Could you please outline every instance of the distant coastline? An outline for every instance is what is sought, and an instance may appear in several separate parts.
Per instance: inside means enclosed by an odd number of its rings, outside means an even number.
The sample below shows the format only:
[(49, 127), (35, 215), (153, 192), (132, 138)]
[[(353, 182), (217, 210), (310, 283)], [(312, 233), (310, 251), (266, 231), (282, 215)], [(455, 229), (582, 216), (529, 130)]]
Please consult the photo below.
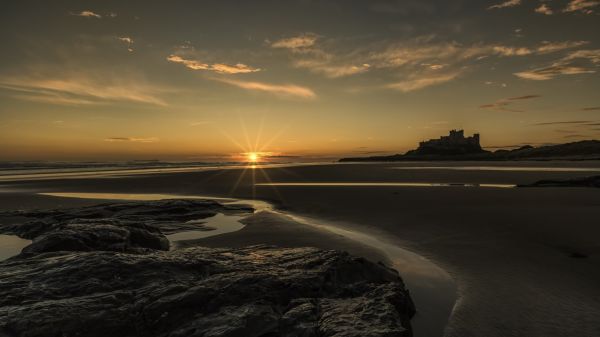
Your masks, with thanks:
[(536, 147), (528, 145), (512, 150), (503, 150), (489, 151), (482, 149), (479, 143), (479, 133), (471, 137), (464, 137), (463, 130), (452, 130), (449, 135), (420, 143), (418, 148), (405, 153), (385, 156), (354, 157), (342, 158), (338, 162), (382, 162), (405, 161), (520, 161), (527, 160), (532, 161), (571, 160), (575, 161), (588, 160), (600, 160), (600, 140), (587, 140), (569, 143)]

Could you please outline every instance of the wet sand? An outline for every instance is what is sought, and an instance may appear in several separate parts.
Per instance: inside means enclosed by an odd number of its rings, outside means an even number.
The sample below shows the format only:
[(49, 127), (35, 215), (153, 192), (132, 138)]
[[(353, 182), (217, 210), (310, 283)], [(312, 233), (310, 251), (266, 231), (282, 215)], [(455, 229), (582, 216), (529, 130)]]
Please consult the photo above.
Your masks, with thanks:
[[(598, 217), (600, 209), (600, 190), (587, 188), (498, 188), (449, 186), (433, 187), (389, 186), (256, 186), (255, 183), (288, 182), (393, 182), (493, 184), (514, 184), (529, 183), (542, 179), (563, 179), (590, 175), (590, 171), (513, 171), (422, 169), (391, 169), (398, 164), (347, 164), (339, 165), (176, 173), (104, 179), (74, 179), (2, 183), (11, 193), (0, 193), (2, 208), (53, 207), (67, 202), (23, 195), (15, 198), (14, 189), (74, 192), (107, 192), (196, 194), (249, 199), (256, 198), (273, 202), (279, 209), (330, 222), (375, 235), (427, 257), (448, 271), (458, 284), (460, 297), (446, 330), (446, 336), (561, 336), (570, 335), (589, 336), (600, 335), (600, 253)], [(535, 163), (497, 163), (501, 166), (600, 167), (598, 162)], [(425, 166), (429, 163), (401, 163), (405, 166)], [(70, 202), (85, 203), (84, 199)]]

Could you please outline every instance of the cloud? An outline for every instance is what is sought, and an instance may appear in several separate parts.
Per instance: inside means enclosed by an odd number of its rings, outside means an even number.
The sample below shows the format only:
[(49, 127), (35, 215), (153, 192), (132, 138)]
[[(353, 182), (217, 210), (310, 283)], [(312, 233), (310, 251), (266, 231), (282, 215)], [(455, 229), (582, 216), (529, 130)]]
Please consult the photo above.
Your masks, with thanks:
[(523, 47), (519, 47), (497, 46), (493, 46), (493, 51), (497, 54), (504, 56), (523, 56), (532, 54), (533, 52), (531, 49)]
[(316, 73), (320, 73), (330, 78), (335, 78), (352, 75), (363, 73), (369, 70), (370, 66), (369, 64), (365, 63), (357, 65), (339, 65), (331, 64), (329, 60), (309, 59), (302, 59), (294, 62), (293, 65), (298, 68), (304, 68)]
[(535, 54), (547, 54), (578, 47), (585, 45), (589, 43), (589, 41), (563, 41), (557, 42), (543, 41), (541, 44), (535, 47), (527, 48), (529, 47), (514, 47), (498, 45), (499, 46), (493, 46), (492, 49), (495, 54), (502, 56), (525, 56)]
[(130, 137), (112, 137), (108, 138), (105, 138), (104, 141), (109, 142), (129, 142), (148, 143), (154, 143), (159, 141), (159, 139), (155, 137), (144, 138)]
[(540, 95), (522, 95), (524, 96), (519, 96), (502, 99), (490, 104), (485, 104), (480, 106), (480, 108), (485, 109), (491, 109), (503, 111), (514, 112), (523, 112), (523, 110), (520, 110), (509, 108), (515, 101), (519, 101), (533, 99), (541, 97)]
[(519, 72), (513, 74), (523, 79), (540, 81), (553, 79), (557, 76), (596, 73), (595, 69), (580, 63), (586, 61), (593, 64), (593, 65), (600, 64), (600, 49), (595, 50), (580, 50), (572, 52), (548, 66), (520, 72)]
[(532, 124), (532, 125), (537, 126), (557, 125), (574, 124), (583, 124), (592, 123), (595, 121), (583, 120), (576, 120), (574, 121), (560, 121), (548, 122), (544, 122)]
[(45, 75), (10, 77), (0, 77), (0, 88), (16, 92), (15, 98), (32, 101), (63, 105), (95, 105), (121, 101), (150, 104), (161, 106), (168, 104), (157, 96), (162, 90), (140, 82), (107, 76), (106, 78), (99, 78), (90, 74), (80, 73), (67, 73), (58, 75)]
[(598, 107), (587, 107), (580, 109), (583, 111), (595, 111), (600, 110), (600, 106)]
[(318, 37), (314, 34), (307, 33), (302, 35), (294, 37), (281, 39), (271, 43), (271, 48), (281, 48), (295, 50), (307, 48), (312, 47), (315, 43)]
[(388, 88), (398, 90), (404, 92), (409, 92), (422, 89), (428, 87), (438, 85), (452, 80), (459, 76), (460, 72), (453, 72), (455, 73), (437, 74), (426, 74), (409, 76), (409, 78), (405, 80), (387, 85)]
[(178, 63), (182, 64), (188, 68), (194, 70), (205, 70), (214, 72), (222, 74), (236, 74), (251, 73), (261, 71), (261, 68), (254, 68), (244, 64), (240, 63), (233, 65), (229, 65), (220, 63), (210, 64), (205, 63), (195, 60), (185, 59), (180, 56), (173, 54), (167, 57), (168, 62)]
[(550, 15), (554, 14), (553, 10), (545, 4), (542, 4), (534, 10), (536, 11), (534, 12), (546, 15)]
[(580, 50), (569, 53), (563, 60), (566, 61), (570, 61), (578, 59), (585, 59), (595, 64), (600, 64), (600, 49), (596, 49), (594, 50)]
[(82, 17), (93, 18), (101, 19), (102, 17), (101, 15), (89, 10), (84, 10), (78, 13), (70, 13), (70, 15), (78, 16)]
[(541, 81), (554, 79), (555, 77), (565, 75), (572, 75), (594, 73), (597, 71), (585, 68), (576, 66), (572, 66), (556, 63), (550, 66), (521, 72), (513, 73), (518, 77), (523, 79)]
[(118, 40), (122, 42), (127, 44), (128, 48), (127, 50), (130, 52), (133, 52), (133, 48), (132, 48), (134, 41), (131, 37), (125, 36), (121, 37), (118, 37)]
[(123, 37), (118, 37), (119, 40), (128, 44), (133, 44), (134, 42), (132, 38), (130, 37), (125, 36)]
[(540, 95), (526, 95), (522, 96), (512, 97), (505, 99), (511, 101), (520, 100), (524, 100), (538, 98), (542, 96)]
[(597, 6), (600, 5), (600, 1), (596, 0), (571, 0), (567, 5), (567, 7), (562, 11), (565, 12), (581, 12), (587, 14), (592, 14), (593, 12), (592, 8)]
[(540, 54), (545, 54), (574, 48), (589, 44), (589, 41), (570, 41), (554, 42), (544, 41), (541, 45), (537, 47), (537, 52)]
[(306, 99), (313, 99), (318, 96), (311, 89), (291, 84), (277, 85), (260, 82), (244, 81), (219, 78), (215, 78), (215, 80), (238, 87), (244, 89), (254, 91), (261, 91), (281, 96), (285, 96)]
[(521, 4), (521, 0), (510, 0), (488, 7), (488, 10), (495, 9), (499, 9), (504, 8), (517, 6)]

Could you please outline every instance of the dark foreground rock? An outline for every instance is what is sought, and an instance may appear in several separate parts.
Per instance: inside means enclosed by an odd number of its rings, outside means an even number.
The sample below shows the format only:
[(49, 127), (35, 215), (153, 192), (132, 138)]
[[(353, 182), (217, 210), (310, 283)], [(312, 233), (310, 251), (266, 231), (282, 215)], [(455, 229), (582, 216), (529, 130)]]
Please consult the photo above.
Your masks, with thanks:
[(221, 205), (213, 202), (170, 200), (172, 201), (109, 204), (73, 209), (38, 212), (23, 212), (7, 214), (13, 217), (27, 217), (27, 221), (0, 225), (0, 232), (16, 234), (34, 240), (21, 254), (0, 263), (0, 337), (153, 336), (288, 337), (333, 336), (411, 336), (410, 319), (415, 313), (414, 305), (400, 277), (394, 270), (342, 252), (305, 248), (279, 248), (268, 246), (255, 246), (232, 249), (220, 249), (196, 247), (169, 251), (164, 231), (186, 230), (189, 221), (223, 212), (252, 212), (248, 208)]
[(33, 240), (32, 244), (23, 250), (24, 254), (58, 251), (102, 251), (139, 252), (145, 249), (169, 250), (169, 242), (165, 235), (181, 231), (200, 230), (209, 230), (199, 220), (214, 216), (218, 213), (252, 213), (252, 208), (238, 205), (225, 205), (209, 200), (163, 200), (155, 201), (109, 203), (85, 207), (42, 211), (25, 211), (4, 213), (4, 215), (14, 217), (18, 216), (27, 219), (22, 223), (0, 222), (0, 233), (17, 235), (23, 238)]
[(522, 184), (517, 187), (591, 187), (600, 188), (600, 176), (592, 176), (590, 177), (576, 178), (572, 179), (562, 180), (542, 180), (535, 182), (531, 184)]
[(26, 258), (15, 258), (0, 263), (0, 335), (13, 336), (275, 336), (410, 336), (410, 319), (414, 313), (413, 304), (397, 273), (383, 266), (336, 251), (324, 251), (312, 248), (284, 249), (262, 246), (239, 249), (190, 248), (166, 252), (159, 251), (143, 254), (132, 254), (109, 252), (53, 252)]

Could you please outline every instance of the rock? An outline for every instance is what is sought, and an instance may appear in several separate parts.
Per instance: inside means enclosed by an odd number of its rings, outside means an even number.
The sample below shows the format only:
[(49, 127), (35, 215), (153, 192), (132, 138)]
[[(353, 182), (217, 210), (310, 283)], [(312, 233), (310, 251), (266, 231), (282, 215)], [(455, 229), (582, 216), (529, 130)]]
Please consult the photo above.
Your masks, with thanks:
[(89, 207), (9, 214), (27, 217), (28, 222), (1, 225), (0, 230), (33, 239), (33, 243), (24, 249), (21, 254), (0, 263), (0, 336), (18, 337), (58, 336), (63, 337), (88, 336), (148, 336), (165, 337), (187, 336), (248, 337), (293, 336), (411, 336), (410, 319), (415, 313), (414, 305), (400, 277), (394, 270), (342, 252), (321, 250), (314, 248), (279, 248), (268, 246), (256, 246), (232, 249), (214, 249), (198, 247), (168, 251), (168, 242), (163, 232), (184, 230), (197, 224), (197, 220), (221, 212), (252, 212), (248, 207), (222, 205), (215, 202), (183, 200), (170, 200), (157, 202), (112, 203)]
[(535, 182), (531, 184), (521, 184), (516, 187), (593, 187), (600, 188), (600, 176), (592, 176), (590, 177), (586, 177), (578, 178), (563, 180), (542, 180)]
[[(410, 319), (415, 312), (411, 299), (400, 278), (394, 270), (337, 251), (326, 251), (313, 248), (278, 248), (267, 246), (255, 246), (237, 249), (212, 249), (199, 247), (170, 251), (147, 251), (135, 254), (110, 251), (72, 252), (54, 252), (18, 257), (0, 263), (0, 335), (25, 337), (44, 336), (244, 336), (411, 336)], [(92, 227), (112, 234), (120, 229)]]
[(104, 251), (137, 252), (146, 249), (169, 250), (169, 242), (165, 235), (182, 231), (199, 230), (214, 230), (205, 226), (199, 220), (214, 216), (218, 213), (251, 213), (254, 209), (238, 205), (225, 205), (209, 200), (162, 200), (158, 201), (111, 203), (85, 207), (42, 211), (14, 212), (7, 215), (14, 217), (16, 215), (30, 220), (23, 223), (0, 225), (0, 233), (16, 234), (23, 238), (32, 239), (33, 243), (23, 250), (23, 254), (34, 254), (55, 251)]

